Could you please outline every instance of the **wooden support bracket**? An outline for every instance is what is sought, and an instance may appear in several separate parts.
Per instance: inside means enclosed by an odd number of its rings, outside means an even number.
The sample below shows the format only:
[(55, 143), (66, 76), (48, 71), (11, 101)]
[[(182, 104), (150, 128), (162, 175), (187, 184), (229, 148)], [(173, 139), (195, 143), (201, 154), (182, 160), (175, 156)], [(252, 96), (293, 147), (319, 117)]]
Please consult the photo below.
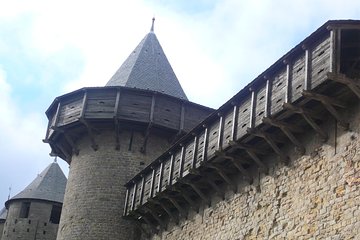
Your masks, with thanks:
[(301, 115), (305, 120), (317, 133), (323, 140), (325, 142), (327, 141), (328, 137), (327, 133), (323, 131), (313, 119), (309, 110), (305, 109), (302, 107), (296, 106), (289, 103), (287, 103), (283, 105), (284, 108), (288, 110)]
[(168, 215), (175, 223), (178, 223), (179, 219), (166, 205), (157, 200), (153, 199), (148, 199), (148, 201), (152, 203), (160, 206)]
[(247, 131), (248, 133), (253, 135), (264, 139), (274, 151), (280, 158), (283, 163), (288, 164), (289, 160), (289, 157), (284, 154), (281, 150), (276, 144), (271, 135), (264, 131), (253, 128), (248, 128)]
[(238, 170), (242, 175), (244, 177), (248, 180), (252, 180), (251, 179), (248, 173), (241, 164), (238, 157), (234, 154), (225, 153), (225, 152), (216, 151), (215, 154), (218, 158), (227, 159), (231, 161), (232, 163)]
[(191, 206), (189, 207), (197, 211), (198, 213), (198, 204), (192, 199), (191, 198), (186, 191), (175, 185), (174, 185), (169, 188), (172, 191), (178, 192), (189, 204)]
[(259, 158), (256, 154), (256, 149), (255, 149), (252, 147), (248, 147), (247, 145), (240, 143), (234, 142), (230, 142), (230, 145), (237, 148), (245, 150), (246, 152), (253, 160), (258, 166), (262, 172), (268, 173), (268, 168)]
[(72, 138), (66, 133), (65, 132), (63, 133), (65, 138), (69, 144), (72, 148), (73, 153), (76, 155), (80, 154), (79, 153), (79, 150)]
[(193, 183), (190, 181), (182, 178), (182, 179), (177, 180), (182, 183), (190, 186), (200, 197), (204, 202), (210, 206), (210, 202), (211, 203), (207, 196)]
[(334, 107), (335, 106), (342, 108), (346, 108), (345, 104), (337, 100), (324, 95), (323, 95), (309, 91), (303, 91), (302, 94), (304, 97), (308, 98), (321, 102), (323, 105), (338, 122), (340, 126), (344, 128), (344, 129), (348, 129), (349, 125), (349, 123), (345, 122), (338, 112)]
[(360, 79), (355, 79), (347, 77), (345, 74), (338, 74), (330, 72), (328, 74), (327, 72), (327, 77), (331, 80), (336, 82), (341, 83), (345, 85), (350, 88), (357, 97), (360, 98)]
[(166, 229), (167, 229), (166, 223), (165, 223), (153, 209), (147, 206), (143, 206), (143, 208), (149, 212), (152, 217), (156, 220), (161, 228)]
[(144, 219), (144, 220), (151, 229), (153, 233), (158, 233), (158, 230), (154, 224), (147, 216), (143, 215), (141, 215), (141, 218)]
[(185, 218), (187, 218), (186, 210), (177, 202), (175, 198), (169, 196), (163, 195), (162, 197), (170, 201), (175, 207), (178, 211), (180, 215), (181, 216)]
[(263, 122), (266, 124), (267, 124), (280, 128), (285, 135), (289, 138), (292, 143), (296, 146), (296, 150), (302, 154), (306, 153), (305, 152), (305, 148), (304, 147), (298, 139), (293, 135), (292, 131), (299, 131), (300, 133), (301, 129), (298, 126), (284, 122), (272, 118), (266, 117), (268, 118), (263, 118)]
[(115, 148), (116, 150), (120, 150), (120, 139), (119, 134), (120, 136), (119, 120), (115, 117), (114, 116), (115, 132), (115, 136), (116, 144)]
[(238, 192), (237, 191), (237, 184), (228, 176), (227, 175), (224, 170), (217, 165), (213, 164), (207, 164), (206, 167), (214, 169), (218, 174), (221, 178), (223, 178), (226, 183), (230, 186), (234, 193)]
[(97, 151), (99, 147), (98, 146), (98, 145), (95, 140), (95, 136), (93, 130), (93, 129), (90, 125), (84, 118), (80, 118), (79, 121), (83, 123), (86, 127), (87, 131), (91, 141), (91, 146), (95, 152), (96, 151)]
[(146, 150), (148, 138), (149, 138), (151, 129), (153, 124), (154, 123), (150, 122), (149, 123), (146, 130), (145, 131), (143, 144), (141, 148), (140, 147), (140, 152), (144, 154), (146, 154)]

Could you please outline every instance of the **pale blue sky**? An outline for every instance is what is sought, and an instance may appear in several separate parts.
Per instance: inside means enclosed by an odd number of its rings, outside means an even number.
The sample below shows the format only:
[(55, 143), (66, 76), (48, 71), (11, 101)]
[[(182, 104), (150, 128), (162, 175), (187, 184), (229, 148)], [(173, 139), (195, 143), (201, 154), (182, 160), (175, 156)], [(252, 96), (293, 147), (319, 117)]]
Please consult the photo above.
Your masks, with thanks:
[[(44, 113), (56, 96), (87, 86), (103, 86), (149, 30), (152, 16), (156, 16), (155, 31), (172, 66), (190, 100), (198, 103), (217, 108), (289, 50), (329, 19), (360, 19), (360, 1), (354, 0), (217, 0), (186, 1), (164, 0), (144, 1), (140, 0), (126, 1), (113, 0), (95, 1), (82, 1), (14, 0), (1, 2), (0, 7), (0, 200), (0, 207), (7, 198), (8, 188), (12, 187), (12, 196), (19, 192), (37, 176), (53, 159), (48, 156), (50, 148), (41, 141), (45, 135), (47, 120)], [(60, 159), (62, 170), (67, 173), (67, 165)]]

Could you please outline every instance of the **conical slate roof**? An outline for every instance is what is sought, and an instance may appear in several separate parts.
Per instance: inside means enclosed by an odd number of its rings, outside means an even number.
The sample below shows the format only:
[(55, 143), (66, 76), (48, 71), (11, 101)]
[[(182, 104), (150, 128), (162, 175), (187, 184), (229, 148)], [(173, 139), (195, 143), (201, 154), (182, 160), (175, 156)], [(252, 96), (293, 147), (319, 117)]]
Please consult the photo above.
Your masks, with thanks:
[(160, 44), (153, 30), (153, 24), (151, 30), (143, 39), (108, 82), (105, 86), (123, 86), (133, 88), (145, 89), (163, 93), (182, 99), (187, 100), (187, 98)]
[(13, 197), (4, 204), (8, 207), (9, 202), (19, 199), (35, 199), (44, 200), (62, 203), (64, 197), (67, 180), (64, 174), (59, 166), (56, 162), (53, 162), (44, 170), (22, 191)]

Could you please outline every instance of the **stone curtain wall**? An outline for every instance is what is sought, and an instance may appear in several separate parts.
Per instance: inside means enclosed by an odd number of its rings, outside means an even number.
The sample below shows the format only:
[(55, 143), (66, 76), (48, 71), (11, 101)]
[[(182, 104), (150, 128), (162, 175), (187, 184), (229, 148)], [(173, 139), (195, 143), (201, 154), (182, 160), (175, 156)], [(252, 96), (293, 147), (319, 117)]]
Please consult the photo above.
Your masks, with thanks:
[(228, 192), (224, 200), (214, 198), (211, 207), (201, 209), (199, 213), (194, 212), (190, 213), (187, 220), (183, 220), (177, 225), (173, 224), (157, 235), (151, 236), (153, 240), (166, 239), (170, 240), (191, 239), (308, 239), (360, 239), (360, 107), (356, 106), (345, 113), (350, 122), (350, 131), (344, 131), (339, 128), (335, 129), (334, 120), (330, 120), (322, 126), (329, 133), (329, 140), (324, 144), (311, 132), (301, 140), (306, 144), (306, 154), (302, 156), (296, 154), (290, 149), (291, 162), (289, 166), (285, 166), (274, 159), (269, 159), (265, 161), (272, 161), (269, 174), (257, 173), (252, 185), (241, 183), (236, 194)]

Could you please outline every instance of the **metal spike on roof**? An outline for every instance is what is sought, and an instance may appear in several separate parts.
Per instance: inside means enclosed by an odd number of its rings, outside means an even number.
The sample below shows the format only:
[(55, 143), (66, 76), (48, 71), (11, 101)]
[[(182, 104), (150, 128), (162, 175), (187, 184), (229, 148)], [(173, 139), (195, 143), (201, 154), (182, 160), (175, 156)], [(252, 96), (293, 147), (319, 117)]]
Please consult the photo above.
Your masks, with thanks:
[(176, 97), (181, 99), (188, 100), (161, 46), (154, 32), (154, 24), (155, 18), (153, 18), (152, 26), (150, 31), (142, 40), (135, 49), (124, 62), (108, 82), (105, 86), (123, 86), (133, 88), (155, 91)]
[(153, 17), (152, 20), (152, 25), (150, 31), (150, 32), (154, 32), (154, 27), (155, 17)]
[(64, 174), (59, 166), (56, 162), (53, 162), (45, 169), (22, 191), (13, 197), (4, 204), (8, 207), (9, 202), (19, 199), (32, 199), (45, 200), (49, 201), (62, 203), (64, 197), (67, 180)]

